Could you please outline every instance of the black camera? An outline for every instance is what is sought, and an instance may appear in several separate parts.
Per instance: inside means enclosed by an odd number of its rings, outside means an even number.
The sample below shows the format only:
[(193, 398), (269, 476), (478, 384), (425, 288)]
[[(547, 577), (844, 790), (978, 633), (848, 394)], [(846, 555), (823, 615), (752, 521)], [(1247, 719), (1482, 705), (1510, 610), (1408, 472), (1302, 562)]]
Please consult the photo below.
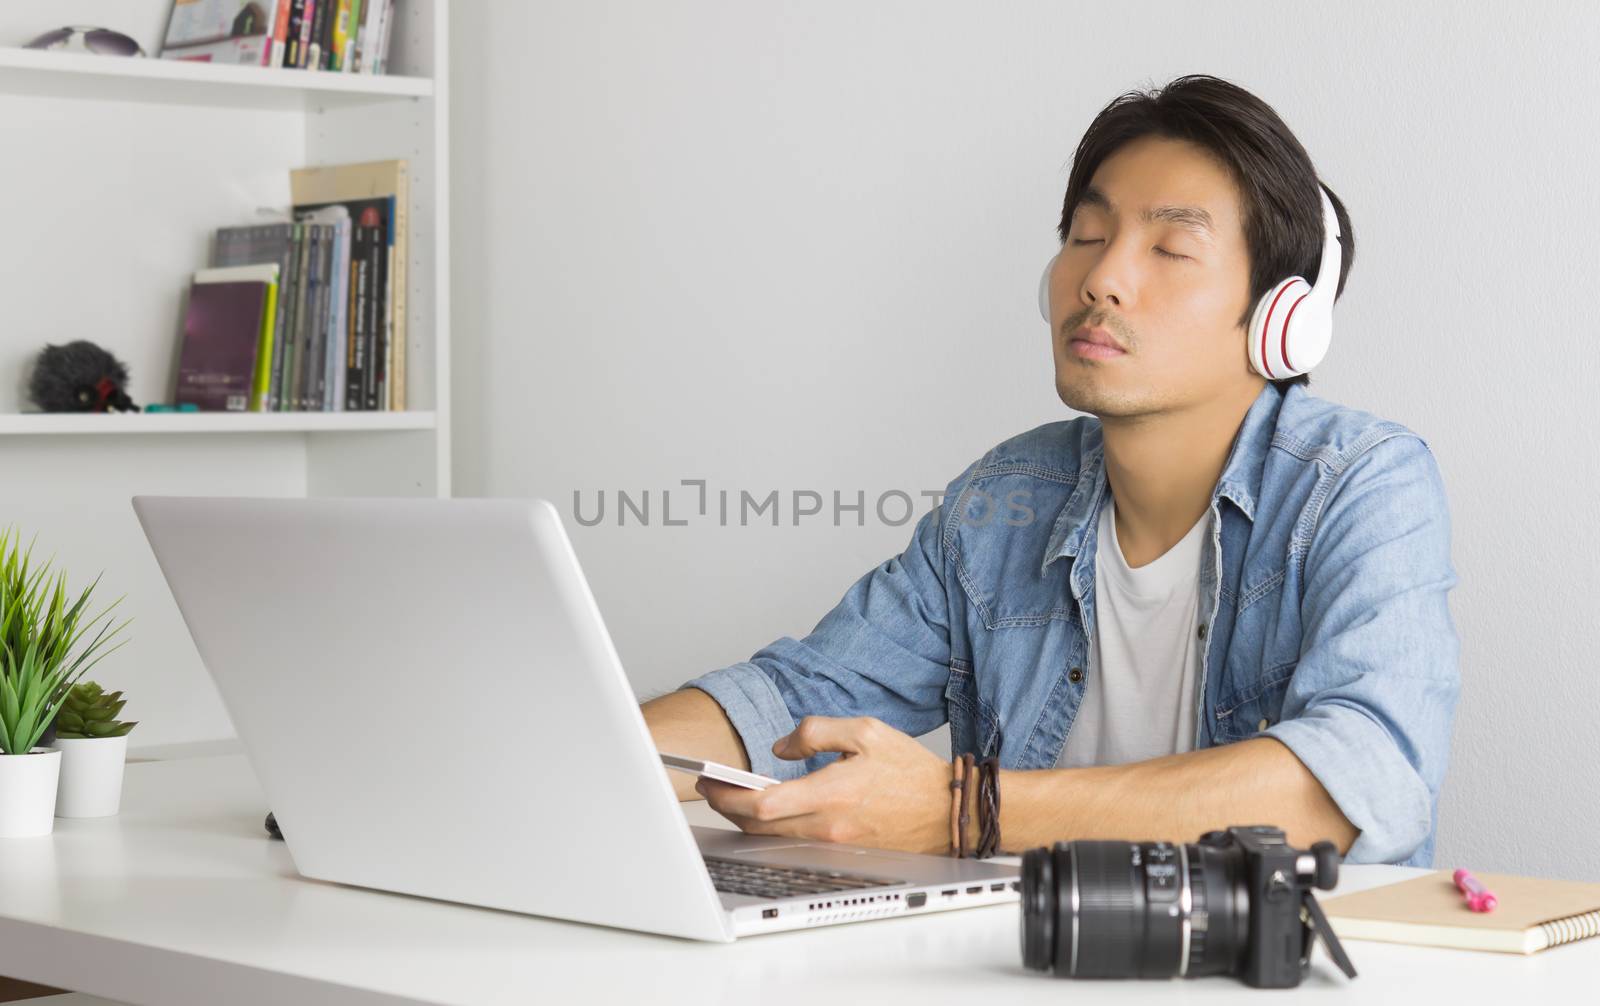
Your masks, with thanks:
[(1023, 857), (1021, 950), (1025, 967), (1067, 977), (1196, 977), (1215, 974), (1235, 975), (1254, 987), (1279, 988), (1297, 986), (1307, 969), (1313, 940), (1321, 935), (1331, 958), (1352, 979), (1356, 973), (1310, 889), (1331, 889), (1337, 882), (1339, 855), (1334, 843), (1323, 841), (1304, 851), (1288, 845), (1281, 829), (1269, 826), (1241, 826), (1205, 834), (1197, 843), (1074, 841), (1028, 851)]

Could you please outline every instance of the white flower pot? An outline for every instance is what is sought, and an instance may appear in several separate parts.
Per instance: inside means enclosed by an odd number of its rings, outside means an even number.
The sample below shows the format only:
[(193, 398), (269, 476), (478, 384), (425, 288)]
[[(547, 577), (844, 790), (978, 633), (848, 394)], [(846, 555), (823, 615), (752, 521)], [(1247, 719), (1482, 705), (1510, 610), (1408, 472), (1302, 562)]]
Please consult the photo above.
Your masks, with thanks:
[(109, 816), (118, 814), (127, 747), (127, 735), (100, 738), (56, 738), (52, 745), (61, 753), (60, 782), (54, 805), (54, 816), (66, 818), (84, 818)]
[(59, 751), (37, 747), (25, 755), (0, 754), (0, 838), (42, 836), (52, 832), (57, 788), (62, 756)]

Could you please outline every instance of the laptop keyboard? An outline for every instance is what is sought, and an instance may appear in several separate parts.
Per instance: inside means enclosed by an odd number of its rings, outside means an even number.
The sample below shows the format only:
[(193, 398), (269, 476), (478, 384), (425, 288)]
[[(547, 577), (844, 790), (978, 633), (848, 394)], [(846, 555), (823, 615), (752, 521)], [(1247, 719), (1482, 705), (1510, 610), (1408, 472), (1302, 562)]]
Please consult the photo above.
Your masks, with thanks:
[(819, 871), (793, 867), (761, 865), (743, 861), (704, 856), (716, 891), (771, 899), (897, 885), (900, 881), (873, 878), (830, 871)]

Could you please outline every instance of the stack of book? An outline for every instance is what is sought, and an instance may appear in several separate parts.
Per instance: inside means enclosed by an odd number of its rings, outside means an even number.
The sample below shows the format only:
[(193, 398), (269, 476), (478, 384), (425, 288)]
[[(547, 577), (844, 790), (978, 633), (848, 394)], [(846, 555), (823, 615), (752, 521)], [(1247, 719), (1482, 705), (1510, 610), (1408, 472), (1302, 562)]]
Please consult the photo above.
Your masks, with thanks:
[(292, 219), (282, 222), (226, 227), (216, 232), (210, 268), (196, 273), (191, 285), (179, 362), (176, 401), (208, 410), (261, 411), (398, 411), (406, 409), (406, 278), (409, 183), (405, 160), (298, 169), (291, 172)]
[(164, 58), (219, 63), (373, 74), (385, 74), (394, 18), (395, 0), (175, 0), (160, 55)]

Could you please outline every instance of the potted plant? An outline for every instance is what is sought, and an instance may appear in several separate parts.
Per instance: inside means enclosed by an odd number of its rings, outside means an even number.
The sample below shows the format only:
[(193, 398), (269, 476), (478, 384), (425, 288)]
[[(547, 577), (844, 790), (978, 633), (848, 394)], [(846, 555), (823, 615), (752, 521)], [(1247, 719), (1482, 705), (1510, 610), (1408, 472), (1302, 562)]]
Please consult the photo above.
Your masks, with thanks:
[[(103, 657), (123, 644), (104, 648), (128, 623), (112, 627), (108, 616), (120, 599), (94, 617), (87, 617), (88, 603), (99, 578), (69, 603), (63, 571), (51, 577), (50, 562), (32, 568), (32, 544), (22, 553), (15, 529), (0, 530), (0, 838), (49, 834), (53, 824), (61, 751), (36, 746), (78, 678)], [(86, 645), (79, 646), (92, 629), (95, 633)]]
[(106, 693), (97, 682), (80, 680), (71, 687), (56, 719), (56, 734), (51, 746), (61, 752), (60, 775), (55, 805), (55, 816), (66, 818), (114, 816), (119, 810), (128, 734), (138, 721), (124, 722), (115, 719), (125, 704), (121, 691)]

